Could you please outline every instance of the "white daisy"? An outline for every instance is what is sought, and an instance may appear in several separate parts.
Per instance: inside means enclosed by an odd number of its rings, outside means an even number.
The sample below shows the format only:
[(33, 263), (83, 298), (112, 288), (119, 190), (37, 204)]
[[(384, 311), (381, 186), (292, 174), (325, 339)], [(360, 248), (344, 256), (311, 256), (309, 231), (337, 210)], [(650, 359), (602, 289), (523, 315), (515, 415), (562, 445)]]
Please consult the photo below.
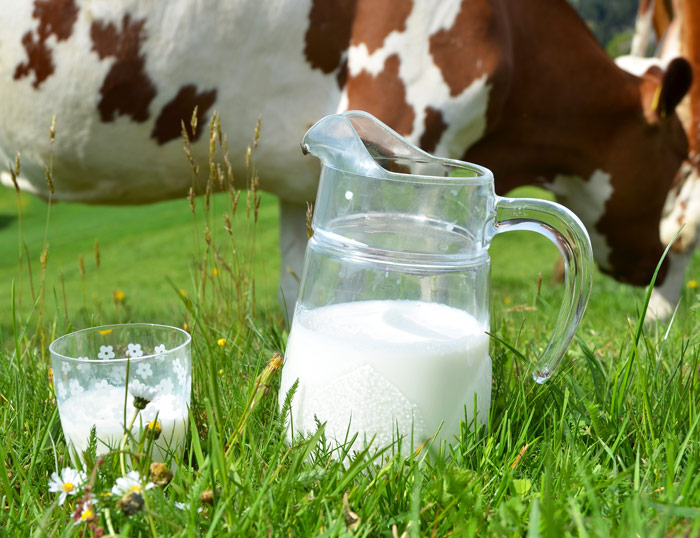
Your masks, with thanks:
[(57, 472), (52, 473), (49, 483), (49, 492), (60, 492), (58, 504), (62, 505), (68, 495), (75, 495), (85, 481), (87, 476), (83, 473), (71, 468), (67, 467), (61, 470), (60, 476)]
[(135, 492), (141, 494), (143, 490), (148, 490), (155, 486), (154, 482), (149, 482), (144, 485), (138, 471), (131, 471), (123, 477), (118, 478), (111, 491), (113, 495), (120, 497), (129, 492)]
[(100, 346), (100, 351), (97, 356), (101, 359), (110, 359), (115, 357), (115, 354), (113, 350), (113, 346)]
[[(179, 509), (184, 511), (188, 509), (190, 507), (189, 506), (182, 502), (176, 501), (173, 502), (174, 506)], [(202, 513), (203, 509), (204, 508), (201, 507), (197, 508), (197, 513)]]
[(148, 386), (136, 379), (129, 383), (129, 391), (134, 398), (133, 406), (139, 409), (144, 409), (148, 403), (154, 400), (158, 393), (155, 388)]
[(85, 502), (77, 507), (74, 513), (74, 518), (76, 526), (84, 522), (89, 522), (95, 520), (97, 514), (95, 508), (96, 508), (97, 500), (92, 499)]
[(147, 362), (143, 362), (138, 365), (138, 366), (136, 370), (137, 375), (141, 376), (144, 379), (146, 379), (152, 375), (152, 369), (149, 363)]
[(140, 357), (143, 355), (143, 351), (140, 344), (137, 344), (129, 343), (128, 346), (126, 353), (126, 356), (131, 358), (135, 358)]

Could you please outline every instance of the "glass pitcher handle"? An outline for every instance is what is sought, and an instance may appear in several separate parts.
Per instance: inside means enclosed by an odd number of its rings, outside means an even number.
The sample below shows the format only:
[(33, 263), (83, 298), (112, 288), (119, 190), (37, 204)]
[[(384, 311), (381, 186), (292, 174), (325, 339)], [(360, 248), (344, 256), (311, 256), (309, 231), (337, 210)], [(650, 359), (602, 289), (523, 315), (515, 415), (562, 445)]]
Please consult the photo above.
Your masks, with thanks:
[(517, 230), (524, 230), (536, 232), (548, 238), (558, 249), (563, 259), (565, 270), (564, 296), (552, 337), (535, 367), (534, 378), (538, 383), (543, 383), (552, 375), (567, 349), (585, 310), (590, 295), (592, 283), (592, 250), (589, 236), (584, 226), (575, 214), (563, 206), (549, 201), (534, 199), (496, 197), (496, 221), (494, 225), (496, 233)]

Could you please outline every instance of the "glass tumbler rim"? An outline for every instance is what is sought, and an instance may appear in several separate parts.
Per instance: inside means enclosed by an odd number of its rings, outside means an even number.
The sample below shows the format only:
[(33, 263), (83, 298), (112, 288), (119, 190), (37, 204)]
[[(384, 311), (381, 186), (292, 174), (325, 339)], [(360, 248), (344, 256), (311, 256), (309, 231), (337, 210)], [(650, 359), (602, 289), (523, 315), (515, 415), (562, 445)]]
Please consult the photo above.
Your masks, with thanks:
[(172, 349), (168, 349), (167, 353), (176, 352), (188, 346), (191, 342), (191, 337), (190, 333), (180, 328), (164, 324), (141, 322), (134, 323), (121, 323), (102, 325), (93, 327), (89, 327), (70, 332), (53, 340), (49, 346), (49, 351), (52, 356), (62, 360), (84, 364), (89, 363), (104, 364), (108, 363), (113, 364), (140, 362), (160, 356), (162, 353), (154, 353), (137, 357), (126, 357), (107, 359), (83, 359), (75, 357), (69, 357), (60, 352), (56, 351), (56, 345), (66, 340), (82, 333), (97, 332), (109, 330), (113, 330), (116, 328), (149, 328), (166, 329), (181, 333), (185, 336), (185, 341)]

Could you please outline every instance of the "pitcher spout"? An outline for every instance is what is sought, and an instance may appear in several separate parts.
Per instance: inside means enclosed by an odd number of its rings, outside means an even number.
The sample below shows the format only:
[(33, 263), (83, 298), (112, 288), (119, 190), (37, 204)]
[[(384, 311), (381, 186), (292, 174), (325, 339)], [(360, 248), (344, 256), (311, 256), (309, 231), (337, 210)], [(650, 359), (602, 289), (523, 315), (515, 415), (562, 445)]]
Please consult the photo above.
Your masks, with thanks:
[(392, 168), (386, 162), (398, 160), (423, 161), (435, 159), (434, 157), (409, 143), (397, 133), (366, 112), (358, 111), (349, 111), (342, 114), (326, 116), (311, 127), (302, 140), (301, 147), (304, 154), (310, 153), (320, 159), (324, 165), (340, 170), (373, 177), (387, 177), (387, 171)]

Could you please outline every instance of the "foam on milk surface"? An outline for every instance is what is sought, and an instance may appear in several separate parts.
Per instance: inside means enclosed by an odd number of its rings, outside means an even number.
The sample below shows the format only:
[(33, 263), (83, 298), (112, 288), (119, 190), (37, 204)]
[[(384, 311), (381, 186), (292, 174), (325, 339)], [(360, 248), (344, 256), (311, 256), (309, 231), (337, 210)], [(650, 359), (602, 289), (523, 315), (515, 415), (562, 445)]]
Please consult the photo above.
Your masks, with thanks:
[(326, 424), (326, 436), (342, 442), (348, 432), (350, 438), (356, 431), (361, 439), (376, 436), (375, 446), (389, 445), (397, 429), (416, 445), (437, 432), (440, 422), (445, 421), (438, 439), (450, 440), (459, 433), (459, 422), (464, 419), (465, 404), (468, 417), (472, 417), (475, 393), (478, 401), (477, 421), (485, 423), (487, 419), (491, 385), (491, 361), (488, 355), (488, 337), (483, 326), (472, 316), (458, 309), (435, 303), (401, 300), (376, 300), (340, 304), (309, 310), (299, 310), (295, 316), (287, 348), (280, 393), (282, 399), (298, 377), (299, 384), (292, 403), (292, 426), (295, 432), (313, 432), (316, 428), (315, 417)]

